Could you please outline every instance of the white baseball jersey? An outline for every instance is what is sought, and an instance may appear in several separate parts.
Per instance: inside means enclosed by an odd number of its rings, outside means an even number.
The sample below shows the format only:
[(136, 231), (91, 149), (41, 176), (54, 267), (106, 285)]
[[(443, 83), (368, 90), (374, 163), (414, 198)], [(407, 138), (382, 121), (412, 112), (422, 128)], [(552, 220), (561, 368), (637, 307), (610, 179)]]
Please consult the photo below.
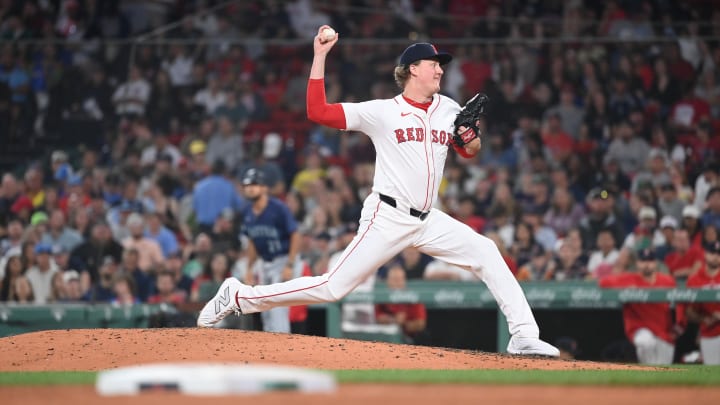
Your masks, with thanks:
[(355, 130), (363, 132), (369, 136), (374, 143), (377, 155), (373, 191), (387, 195), (404, 202), (411, 207), (424, 212), (432, 207), (436, 199), (443, 172), (453, 128), (453, 120), (461, 108), (453, 99), (440, 95), (435, 96), (427, 112), (411, 105), (400, 95), (391, 99), (375, 100), (359, 103), (343, 103), (348, 130)]
[[(437, 197), (455, 117), (460, 108), (452, 99), (436, 94), (427, 112), (412, 106), (400, 96), (386, 100), (376, 100), (355, 104), (343, 104), (347, 129), (362, 131), (372, 138), (376, 151), (376, 165), (373, 192), (364, 201), (357, 234), (328, 272), (320, 276), (297, 278), (286, 282), (266, 285), (244, 286), (234, 292), (236, 306), (245, 314), (264, 311), (281, 306), (306, 304), (339, 300), (374, 274), (378, 267), (390, 260), (408, 246), (416, 247), (424, 253), (472, 272), (487, 285), (507, 319), (510, 333), (517, 337), (538, 338), (539, 330), (523, 292), (493, 241), (432, 206)], [(206, 305), (208, 314), (221, 302), (216, 299)], [(396, 207), (381, 198), (380, 194), (396, 198)], [(429, 213), (421, 217), (412, 214), (408, 208)], [(229, 291), (217, 293), (220, 298), (234, 294)], [(215, 309), (215, 313), (222, 313), (221, 309)]]

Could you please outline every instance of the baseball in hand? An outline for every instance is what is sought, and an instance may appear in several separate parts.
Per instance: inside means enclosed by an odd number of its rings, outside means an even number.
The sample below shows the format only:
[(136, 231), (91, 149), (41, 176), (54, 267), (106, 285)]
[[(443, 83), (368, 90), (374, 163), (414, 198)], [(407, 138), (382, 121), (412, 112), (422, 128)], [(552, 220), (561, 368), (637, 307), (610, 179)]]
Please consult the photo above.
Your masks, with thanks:
[(321, 35), (320, 36), (321, 42), (325, 43), (331, 41), (335, 38), (336, 34), (336, 31), (332, 28), (326, 27), (321, 31)]

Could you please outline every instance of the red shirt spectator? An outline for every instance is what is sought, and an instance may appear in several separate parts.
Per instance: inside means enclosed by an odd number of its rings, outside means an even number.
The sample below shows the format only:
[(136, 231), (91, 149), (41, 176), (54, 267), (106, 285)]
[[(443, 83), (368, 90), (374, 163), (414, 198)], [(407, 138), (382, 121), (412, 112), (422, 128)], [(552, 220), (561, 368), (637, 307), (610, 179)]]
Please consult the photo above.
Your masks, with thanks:
[(664, 261), (672, 275), (676, 278), (685, 278), (696, 272), (702, 265), (704, 256), (703, 251), (696, 246), (691, 244), (687, 230), (683, 229), (679, 229), (674, 232), (672, 241), (673, 251), (666, 256)]
[(705, 119), (710, 117), (710, 107), (707, 102), (691, 93), (688, 93), (685, 97), (673, 105), (670, 114), (670, 123), (682, 129), (689, 129), (695, 127), (701, 119)]
[[(406, 304), (401, 303), (397, 304), (377, 304), (375, 310), (376, 322), (383, 324), (396, 324), (401, 327), (405, 335), (411, 338), (425, 330), (427, 317), (425, 306), (422, 304)], [(387, 275), (387, 282), (388, 288), (395, 290), (404, 290), (406, 286), (406, 277), (404, 268), (401, 265), (397, 264), (389, 268)]]
[[(669, 303), (628, 303), (623, 305), (623, 316), (626, 336), (632, 342), (636, 331), (642, 328), (647, 328), (656, 336), (669, 343), (674, 343), (673, 325)], [(640, 274), (627, 272), (608, 276), (600, 281), (600, 286), (604, 288), (674, 288), (676, 284), (674, 279), (669, 275), (655, 272), (653, 277), (647, 278)]]
[(556, 161), (563, 162), (571, 155), (575, 146), (575, 141), (571, 136), (562, 130), (561, 120), (559, 115), (554, 114), (548, 117), (547, 128), (542, 135), (542, 141), (551, 153)]
[[(720, 336), (720, 302), (707, 302), (703, 303), (698, 303), (690, 305), (690, 310), (698, 315), (704, 320), (700, 322), (700, 335), (703, 337), (715, 337)], [(705, 265), (700, 270), (688, 278), (687, 283), (687, 288), (696, 288), (720, 290), (720, 269), (716, 268), (713, 272), (709, 273)]]

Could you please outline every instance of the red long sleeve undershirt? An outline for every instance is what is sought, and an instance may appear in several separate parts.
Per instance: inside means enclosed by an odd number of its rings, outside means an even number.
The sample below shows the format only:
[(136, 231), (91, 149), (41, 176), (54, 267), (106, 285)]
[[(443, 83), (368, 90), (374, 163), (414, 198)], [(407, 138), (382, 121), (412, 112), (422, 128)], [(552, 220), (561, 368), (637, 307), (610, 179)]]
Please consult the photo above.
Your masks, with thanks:
[(309, 79), (307, 91), (307, 113), (308, 119), (316, 123), (337, 129), (347, 129), (347, 124), (343, 108), (340, 103), (330, 104), (327, 103), (324, 83), (324, 79)]
[[(307, 113), (308, 119), (316, 123), (337, 129), (347, 129), (347, 123), (343, 108), (340, 103), (328, 104), (327, 102), (324, 83), (324, 79), (309, 79), (307, 91)], [(476, 156), (468, 153), (464, 148), (451, 143), (456, 152), (461, 156), (467, 158), (471, 158)], [(405, 98), (408, 103), (426, 111), (431, 103), (421, 104)]]

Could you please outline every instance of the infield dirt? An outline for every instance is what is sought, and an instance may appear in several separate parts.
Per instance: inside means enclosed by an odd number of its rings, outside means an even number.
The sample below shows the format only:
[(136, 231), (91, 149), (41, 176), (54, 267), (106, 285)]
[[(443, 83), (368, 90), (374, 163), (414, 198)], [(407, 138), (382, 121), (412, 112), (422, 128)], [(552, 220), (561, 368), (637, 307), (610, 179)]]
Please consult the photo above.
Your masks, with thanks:
[[(637, 369), (638, 366), (575, 361), (528, 358), (478, 352), (306, 336), (230, 330), (197, 329), (93, 329), (45, 331), (0, 338), (0, 371), (94, 371), (144, 363), (192, 361), (234, 363), (269, 363), (328, 369), (503, 369), (584, 370)], [(720, 403), (720, 387), (633, 387), (495, 386), (481, 385), (343, 384), (336, 393), (327, 395), (305, 395), (294, 393), (272, 393), (247, 397), (213, 397), (211, 402), (219, 404), (245, 402), (257, 405), (266, 404), (372, 404), (376, 403), (425, 405), (452, 404), (460, 403), (557, 405), (566, 404), (617, 404), (630, 403), (634, 405), (687, 404), (699, 405)], [(92, 386), (45, 386), (41, 387), (0, 387), (0, 396), (3, 404), (44, 405), (114, 404), (129, 403), (136, 405), (170, 403), (176, 405), (208, 403), (209, 398), (184, 396), (176, 393), (154, 393), (133, 397), (100, 398)]]

